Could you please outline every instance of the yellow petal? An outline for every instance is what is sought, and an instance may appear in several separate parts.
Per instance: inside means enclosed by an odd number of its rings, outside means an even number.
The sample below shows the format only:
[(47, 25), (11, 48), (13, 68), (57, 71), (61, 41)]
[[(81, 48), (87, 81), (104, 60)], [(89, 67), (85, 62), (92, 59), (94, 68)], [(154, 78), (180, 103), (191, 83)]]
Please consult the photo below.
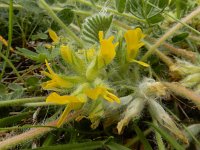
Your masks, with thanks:
[(45, 62), (48, 70), (51, 75), (52, 75), (56, 74), (54, 72), (49, 65), (48, 61), (45, 59)]
[(103, 39), (103, 32), (101, 31), (99, 32), (100, 46), (100, 51), (98, 57), (98, 62), (100, 66), (101, 67), (102, 67), (110, 63), (114, 58), (116, 54), (115, 49), (118, 44), (118, 43), (113, 44), (114, 36), (112, 36), (107, 39)]
[(42, 75), (44, 75), (50, 78), (54, 77), (49, 73), (45, 71), (40, 71)]
[(8, 46), (8, 44), (6, 40), (1, 36), (0, 37), (0, 41), (6, 46)]
[(85, 90), (85, 94), (90, 98), (93, 100), (95, 100), (99, 97), (102, 92), (102, 89), (98, 87), (93, 89), (91, 87), (89, 90), (89, 88)]
[(62, 126), (65, 121), (67, 118), (67, 117), (71, 110), (73, 110), (73, 104), (69, 104), (65, 109), (59, 119), (56, 126), (58, 127)]
[(114, 40), (114, 36), (110, 36), (107, 40), (110, 42), (112, 42)]
[(73, 62), (73, 60), (72, 55), (73, 57), (72, 50), (68, 47), (70, 46), (61, 46), (61, 49), (60, 50), (62, 58), (68, 63), (72, 64)]
[(130, 61), (130, 62), (134, 62), (139, 64), (145, 67), (149, 67), (149, 64), (145, 63), (146, 62), (138, 61), (133, 59), (131, 60)]
[(107, 91), (107, 93), (106, 91), (107, 97), (111, 98), (112, 100), (118, 103), (120, 103), (120, 99), (115, 95)]
[(95, 87), (97, 88), (92, 88), (94, 89), (90, 88), (86, 89), (85, 92), (86, 95), (93, 100), (99, 99), (97, 98), (100, 96), (101, 96), (105, 99), (110, 102), (115, 102), (120, 103), (120, 99), (115, 95), (109, 92), (108, 92), (107, 88), (103, 87)]
[(84, 103), (87, 102), (87, 96), (85, 94), (81, 94), (76, 96), (79, 100), (80, 103)]
[(127, 60), (129, 61), (130, 59), (134, 59), (136, 58), (138, 54), (139, 48), (143, 46), (144, 44), (145, 43), (141, 42), (141, 39), (145, 37), (145, 36), (142, 32), (140, 28), (137, 28), (133, 30), (127, 30), (127, 31), (124, 36), (126, 41), (127, 47)]
[(141, 32), (143, 31), (139, 28), (136, 28), (135, 31), (137, 35), (138, 39), (144, 38), (146, 35)]
[(100, 54), (99, 56), (102, 61), (103, 59), (103, 61), (105, 64), (106, 65), (110, 63), (114, 58), (116, 54), (115, 49), (115, 48), (114, 44), (108, 41), (104, 40), (101, 42)]
[(57, 127), (58, 127), (62, 126), (65, 122), (67, 118), (69, 113), (70, 113), (70, 111), (74, 110), (79, 109), (81, 105), (78, 103), (71, 103), (67, 105), (67, 106), (60, 117), (57, 123)]
[(42, 88), (45, 90), (52, 90), (56, 88), (58, 88), (58, 84), (54, 81), (56, 80), (51, 80), (46, 82), (45, 82), (41, 84)]
[(69, 81), (64, 79), (57, 74), (55, 73), (54, 72), (49, 65), (47, 61), (48, 60), (45, 60), (47, 68), (49, 72), (49, 73), (45, 71), (41, 71), (41, 73), (45, 75), (50, 78), (51, 78), (51, 80), (43, 83), (42, 85), (43, 89), (49, 90), (47, 89), (62, 88), (71, 88), (73, 85), (74, 84)]
[(59, 87), (64, 88), (71, 88), (73, 86), (73, 82), (72, 84), (71, 82), (64, 79), (57, 75), (53, 77), (55, 78), (54, 79), (57, 83)]
[(70, 82), (61, 78), (56, 76), (55, 78), (55, 76), (52, 78), (53, 79), (46, 82), (42, 83), (42, 88), (46, 90), (51, 90), (57, 88), (69, 88), (73, 87), (73, 83)]
[[(0, 35), (0, 42), (2, 42), (7, 48), (8, 46), (8, 44), (6, 40)], [(11, 51), (15, 51), (14, 50), (11, 46), (10, 49)]]
[(120, 103), (120, 99), (115, 95), (106, 90), (106, 92), (102, 93), (103, 98), (110, 102), (115, 102)]
[(42, 84), (43, 89), (48, 90), (50, 90), (56, 88), (69, 88), (73, 87), (73, 83), (71, 83), (71, 82), (66, 80), (62, 78), (57, 75), (53, 75), (52, 78), (52, 80), (45, 82)]
[(56, 43), (59, 42), (59, 38), (55, 32), (51, 29), (49, 27), (48, 32), (50, 37), (53, 41), (54, 42)]
[(108, 101), (112, 103), (113, 101), (114, 103), (114, 100), (106, 95), (103, 95), (103, 98)]
[(81, 99), (80, 101), (76, 96), (67, 95), (61, 96), (55, 92), (52, 93), (47, 97), (46, 102), (49, 102), (64, 105), (62, 104), (77, 103), (82, 103)]

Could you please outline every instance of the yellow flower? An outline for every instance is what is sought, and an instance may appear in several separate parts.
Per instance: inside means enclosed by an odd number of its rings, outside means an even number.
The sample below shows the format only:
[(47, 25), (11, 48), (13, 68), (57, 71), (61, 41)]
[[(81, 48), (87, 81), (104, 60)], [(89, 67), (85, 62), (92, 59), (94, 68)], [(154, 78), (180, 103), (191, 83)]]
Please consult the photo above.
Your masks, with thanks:
[(53, 41), (54, 43), (58, 43), (60, 39), (57, 35), (53, 30), (49, 28), (48, 31), (50, 37)]
[(71, 110), (74, 110), (79, 108), (82, 104), (82, 103), (86, 102), (87, 99), (82, 95), (75, 96), (71, 95), (67, 95), (61, 96), (58, 94), (54, 92), (52, 93), (47, 97), (46, 102), (49, 102), (63, 105), (64, 104), (68, 104), (67, 106), (60, 117), (57, 123), (57, 127), (60, 127), (65, 121), (67, 117)]
[(60, 49), (61, 55), (62, 57), (67, 63), (72, 64), (73, 62), (73, 57), (72, 50), (68, 47), (70, 46), (66, 46), (62, 45)]
[(127, 57), (128, 61), (130, 59), (135, 59), (137, 57), (139, 48), (143, 46), (144, 44), (145, 43), (141, 42), (141, 39), (145, 37), (145, 36), (142, 32), (140, 28), (137, 28), (133, 30), (128, 30), (125, 34), (124, 36), (127, 44)]
[(116, 54), (115, 49), (117, 47), (118, 43), (113, 44), (114, 36), (111, 36), (107, 39), (103, 39), (103, 31), (99, 31), (99, 35), (100, 47), (100, 51), (98, 57), (98, 62), (100, 66), (100, 68), (110, 63), (114, 58)]
[(120, 103), (120, 99), (115, 95), (111, 93), (107, 90), (107, 88), (99, 86), (100, 87), (93, 88), (89, 88), (85, 90), (86, 95), (93, 100), (95, 100), (101, 96), (105, 99), (110, 102), (115, 102)]
[(51, 69), (47, 61), (48, 60), (45, 60), (47, 68), (49, 72), (49, 73), (45, 71), (42, 71), (40, 72), (48, 77), (52, 79), (51, 80), (43, 83), (42, 82), (42, 86), (43, 88), (49, 90), (47, 89), (62, 88), (70, 88), (74, 85), (72, 83), (62, 78)]
[(140, 28), (137, 28), (133, 30), (128, 30), (125, 34), (124, 36), (126, 41), (127, 47), (126, 58), (128, 62), (135, 62), (146, 67), (150, 66), (149, 65), (143, 62), (135, 60), (136, 56), (137, 57), (139, 51), (139, 47), (140, 48), (145, 44), (140, 40), (143, 39), (145, 36), (142, 32)]
[[(100, 49), (96, 57), (92, 57), (94, 58), (91, 62), (87, 68), (86, 73), (86, 78), (91, 81), (92, 80), (98, 75), (100, 70), (111, 62), (114, 58), (116, 54), (115, 49), (118, 44), (119, 43), (112, 43), (114, 39), (114, 36), (112, 36), (107, 39), (103, 39), (103, 31), (99, 31), (99, 33)], [(90, 56), (94, 55), (95, 50), (91, 49), (89, 55)]]
[(81, 103), (85, 102), (85, 99), (81, 98), (76, 97), (78, 96), (67, 95), (61, 96), (55, 92), (52, 93), (47, 97), (46, 102), (49, 102), (58, 104), (62, 105), (72, 103)]

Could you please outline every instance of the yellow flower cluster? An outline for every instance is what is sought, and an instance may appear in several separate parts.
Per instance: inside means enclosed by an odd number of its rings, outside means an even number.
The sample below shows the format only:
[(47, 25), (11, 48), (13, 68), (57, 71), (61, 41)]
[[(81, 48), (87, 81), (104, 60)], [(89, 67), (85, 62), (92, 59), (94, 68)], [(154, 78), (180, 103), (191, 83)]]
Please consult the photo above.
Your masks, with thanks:
[[(78, 73), (77, 77), (72, 77), (60, 75), (55, 73), (52, 69), (46, 60), (46, 64), (48, 72), (44, 71), (40, 72), (44, 75), (52, 79), (43, 83), (42, 87), (47, 90), (51, 90), (56, 91), (56, 89), (67, 89), (72, 88), (75, 90), (69, 95), (65, 95), (61, 96), (55, 92), (52, 93), (47, 97), (46, 102), (58, 104), (63, 105), (67, 104), (67, 106), (63, 113), (59, 119), (57, 125), (59, 128), (63, 124), (69, 112), (72, 110), (78, 109), (85, 103), (89, 100), (95, 100), (103, 98), (109, 102), (115, 102), (120, 103), (120, 99), (117, 96), (110, 92), (110, 88), (101, 80), (99, 76), (99, 72), (106, 66), (112, 62), (115, 57), (116, 53), (116, 48), (119, 43), (113, 43), (114, 36), (110, 36), (107, 40), (102, 37), (104, 36), (102, 31), (99, 31), (99, 37), (100, 47), (98, 52), (96, 53), (94, 48), (87, 50), (80, 50), (77, 52), (73, 51), (70, 47), (65, 45), (61, 45), (60, 49), (60, 53), (63, 59), (67, 64), (71, 65), (74, 70)], [(140, 64), (144, 66), (149, 66), (146, 63), (135, 60), (136, 56), (137, 58), (139, 48), (145, 44), (141, 40), (144, 36), (141, 29), (137, 28), (134, 30), (130, 30), (125, 33), (125, 37), (127, 46), (126, 56), (127, 62), (135, 62)], [(59, 42), (59, 38), (53, 30), (49, 29), (50, 36), (54, 42)]]

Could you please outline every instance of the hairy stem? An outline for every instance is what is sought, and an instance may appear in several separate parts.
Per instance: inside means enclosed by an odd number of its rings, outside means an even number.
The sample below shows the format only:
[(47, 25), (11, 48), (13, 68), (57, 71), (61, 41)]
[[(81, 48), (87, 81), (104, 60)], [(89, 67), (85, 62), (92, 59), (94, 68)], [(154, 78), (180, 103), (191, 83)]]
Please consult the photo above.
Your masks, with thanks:
[(174, 83), (164, 82), (163, 83), (169, 90), (178, 95), (188, 99), (189, 100), (190, 100), (195, 104), (196, 104), (199, 109), (200, 109), (200, 95), (199, 95), (191, 90), (186, 88), (178, 83)]
[(165, 47), (172, 53), (178, 56), (180, 56), (189, 60), (193, 62), (197, 59), (196, 58), (197, 54), (196, 53), (191, 51), (187, 51), (186, 49), (177, 48), (167, 43), (162, 44), (165, 46), (163, 47)]
[[(43, 126), (45, 127), (39, 127), (35, 129), (31, 129), (28, 131), (18, 135), (12, 137), (0, 142), (0, 148), (1, 150), (8, 149), (25, 142), (27, 141), (31, 141), (31, 140), (39, 137), (51, 131), (55, 128), (57, 124), (57, 120), (55, 121), (53, 121), (48, 123)], [(78, 111), (74, 113), (69, 115), (65, 121), (66, 122), (68, 122), (77, 117), (80, 113), (80, 111)]]
[(33, 102), (44, 101), (46, 97), (33, 97), (31, 98), (25, 98), (17, 99), (9, 100), (1, 101), (0, 103), (0, 107), (16, 106), (17, 106), (27, 103)]
[[(46, 133), (47, 133), (52, 130), (54, 129), (52, 128), (42, 127), (40, 128), (32, 129), (28, 131), (18, 135), (12, 137), (8, 139), (1, 142), (0, 143), (0, 149), (2, 150), (11, 148), (17, 145), (26, 141), (28, 141), (38, 137), (45, 134)], [(48, 126), (56, 126), (56, 122), (58, 121), (52, 121), (52, 122), (45, 124)]]
[[(175, 64), (173, 62), (171, 59), (172, 58), (170, 58), (161, 52), (157, 49), (155, 49), (155, 54), (169, 67)], [(145, 42), (145, 46), (149, 49), (151, 49), (152, 48), (150, 44), (147, 42)]]
[[(172, 53), (178, 56), (180, 56), (189, 60), (193, 62), (196, 60), (196, 56), (197, 54), (195, 52), (186, 50), (186, 49), (179, 48), (175, 47), (172, 45), (166, 42), (164, 42), (163, 45), (168, 50)], [(153, 38), (151, 38), (147, 36), (146, 38), (147, 40), (153, 42), (154, 44), (157, 40)]]

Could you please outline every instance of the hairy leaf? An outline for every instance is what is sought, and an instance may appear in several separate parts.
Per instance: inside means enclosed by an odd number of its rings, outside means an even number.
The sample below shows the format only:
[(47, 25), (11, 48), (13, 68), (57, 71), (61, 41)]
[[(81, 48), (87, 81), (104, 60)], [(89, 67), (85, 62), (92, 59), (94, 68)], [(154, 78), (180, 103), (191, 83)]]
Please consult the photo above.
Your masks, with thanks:
[(83, 28), (82, 32), (83, 36), (83, 39), (88, 42), (93, 44), (94, 43), (98, 42), (99, 40), (98, 35), (99, 31), (101, 31), (106, 32), (109, 28), (111, 24), (112, 20), (112, 16), (110, 14), (109, 16), (101, 15), (97, 14), (99, 15), (93, 15), (92, 17), (86, 18), (85, 22), (83, 24)]

